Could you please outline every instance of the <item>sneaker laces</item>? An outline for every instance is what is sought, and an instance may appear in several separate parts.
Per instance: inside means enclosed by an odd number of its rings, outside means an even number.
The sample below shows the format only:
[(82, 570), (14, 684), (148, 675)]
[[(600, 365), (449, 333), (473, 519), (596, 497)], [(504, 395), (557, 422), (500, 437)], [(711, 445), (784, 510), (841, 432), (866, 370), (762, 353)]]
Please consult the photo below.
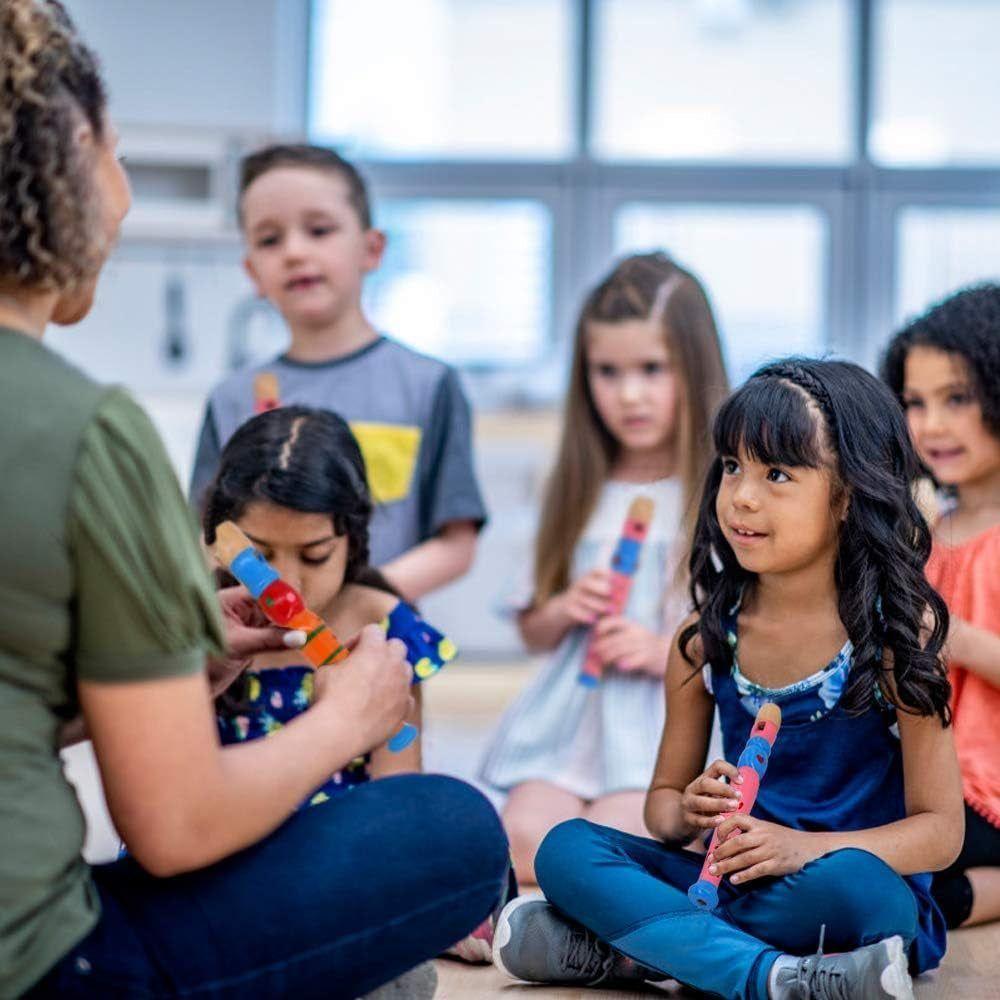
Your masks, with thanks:
[(571, 932), (566, 952), (563, 958), (563, 964), (572, 971), (588, 977), (589, 981), (593, 984), (600, 982), (611, 972), (614, 962), (614, 956), (610, 947), (606, 945), (584, 928)]
[(849, 990), (849, 985), (844, 970), (833, 966), (823, 964), (823, 946), (825, 934), (825, 923), (820, 930), (818, 947), (815, 955), (803, 957), (797, 966), (794, 984), (797, 994), (803, 1000), (852, 1000)]

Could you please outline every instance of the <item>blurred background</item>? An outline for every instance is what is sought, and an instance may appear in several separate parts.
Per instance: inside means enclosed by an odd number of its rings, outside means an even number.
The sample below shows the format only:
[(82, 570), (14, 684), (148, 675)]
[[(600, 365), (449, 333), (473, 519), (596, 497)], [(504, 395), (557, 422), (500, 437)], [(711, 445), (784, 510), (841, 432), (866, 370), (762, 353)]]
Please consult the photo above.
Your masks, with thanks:
[(327, 142), (358, 162), (373, 187), (376, 223), (390, 235), (386, 262), (368, 287), (370, 313), (383, 331), (459, 366), (477, 414), (477, 459), (492, 518), (470, 577), (424, 602), (428, 615), (456, 637), (468, 660), (511, 660), (519, 655), (515, 632), (492, 611), (529, 560), (537, 494), (551, 459), (574, 316), (584, 290), (621, 254), (662, 247), (701, 276), (713, 299), (734, 383), (769, 355), (834, 352), (871, 366), (898, 322), (961, 283), (1000, 276), (1000, 0), (188, 0), (67, 0), (67, 6), (104, 64), (136, 201), (90, 317), (78, 328), (53, 331), (50, 343), (94, 376), (127, 385), (153, 415), (186, 486), (206, 393), (228, 370), (278, 354), (286, 340), (278, 318), (254, 296), (244, 275), (234, 209), (236, 169), (241, 153), (278, 138)]

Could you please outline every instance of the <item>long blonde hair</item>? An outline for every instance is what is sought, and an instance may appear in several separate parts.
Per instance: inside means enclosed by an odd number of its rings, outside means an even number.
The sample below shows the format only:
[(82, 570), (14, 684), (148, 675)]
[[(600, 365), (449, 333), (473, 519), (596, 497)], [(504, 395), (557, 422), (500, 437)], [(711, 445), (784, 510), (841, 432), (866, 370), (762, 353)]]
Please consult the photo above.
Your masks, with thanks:
[[(682, 385), (677, 412), (678, 470), (682, 485), (685, 552), (689, 549), (697, 514), (697, 499), (711, 456), (710, 424), (716, 410), (728, 393), (728, 383), (711, 306), (700, 281), (661, 252), (626, 257), (587, 295), (578, 320), (558, 455), (546, 487), (535, 551), (533, 604), (538, 605), (568, 587), (572, 555), (614, 462), (619, 446), (600, 418), (589, 389), (586, 352), (586, 331), (590, 322), (614, 323), (631, 320), (652, 320), (660, 324)], [(679, 562), (679, 572), (686, 573), (686, 557)]]

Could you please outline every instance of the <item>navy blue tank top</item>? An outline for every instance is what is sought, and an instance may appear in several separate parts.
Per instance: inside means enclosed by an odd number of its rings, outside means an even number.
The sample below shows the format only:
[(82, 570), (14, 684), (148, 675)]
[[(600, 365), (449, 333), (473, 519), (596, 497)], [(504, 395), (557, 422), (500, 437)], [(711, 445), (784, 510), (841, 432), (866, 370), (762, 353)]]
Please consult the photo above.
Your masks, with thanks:
[[(844, 832), (875, 827), (906, 818), (902, 758), (894, 711), (876, 706), (859, 715), (848, 715), (839, 704), (853, 663), (853, 648), (849, 640), (831, 663), (810, 677), (782, 689), (768, 689), (756, 685), (742, 674), (738, 665), (736, 617), (727, 622), (727, 636), (734, 655), (731, 669), (706, 666), (702, 676), (719, 709), (725, 759), (735, 766), (760, 706), (774, 701), (782, 711), (782, 723), (752, 815), (799, 830)], [(919, 927), (911, 959), (916, 972), (937, 967), (946, 949), (946, 923), (930, 893), (931, 874), (904, 876), (916, 899)]]

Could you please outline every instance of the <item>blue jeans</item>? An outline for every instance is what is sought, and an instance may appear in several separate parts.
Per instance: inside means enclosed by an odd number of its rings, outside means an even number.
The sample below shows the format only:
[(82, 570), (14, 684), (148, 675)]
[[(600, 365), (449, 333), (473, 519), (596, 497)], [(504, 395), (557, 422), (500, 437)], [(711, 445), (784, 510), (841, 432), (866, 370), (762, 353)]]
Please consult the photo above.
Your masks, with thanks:
[(409, 775), (372, 782), (322, 804), (300, 811), (264, 841), (205, 869), (166, 879), (151, 877), (131, 857), (93, 869), (103, 908), (99, 924), (26, 996), (84, 998), (195, 996), (199, 998), (298, 997), (355, 998), (392, 979), (461, 939), (492, 911), (506, 882), (510, 852), (499, 819), (489, 802), (471, 786), (444, 776)]
[(704, 856), (578, 819), (558, 825), (544, 840), (534, 863), (538, 882), (551, 903), (624, 954), (645, 966), (697, 989), (730, 1000), (768, 1000), (767, 978), (774, 961), (781, 953), (806, 954), (816, 950), (821, 924), (826, 925), (824, 950), (834, 952), (850, 950), (894, 934), (902, 936), (907, 948), (917, 932), (917, 906), (912, 892), (900, 876), (872, 854), (856, 849), (839, 850), (808, 864), (799, 873), (734, 887), (725, 879), (720, 886), (720, 903), (714, 913), (694, 908), (686, 896), (687, 889), (699, 876)]

